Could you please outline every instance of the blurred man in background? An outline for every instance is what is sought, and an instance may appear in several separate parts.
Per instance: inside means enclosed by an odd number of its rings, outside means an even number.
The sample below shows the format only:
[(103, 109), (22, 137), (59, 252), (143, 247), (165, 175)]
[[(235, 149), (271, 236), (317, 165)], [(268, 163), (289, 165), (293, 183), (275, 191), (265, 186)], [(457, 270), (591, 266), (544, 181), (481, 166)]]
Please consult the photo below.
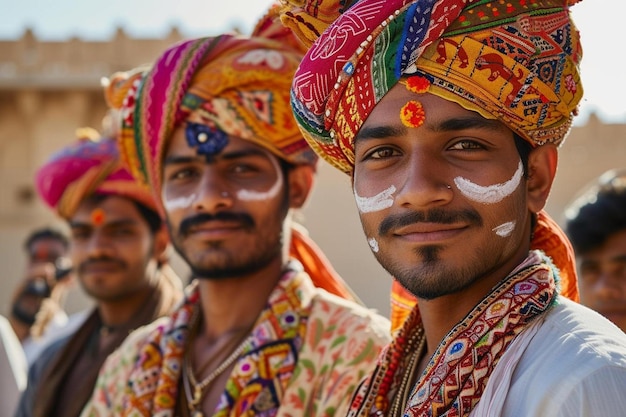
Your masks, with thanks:
[(33, 231), (27, 238), (24, 245), (27, 257), (27, 264), (25, 274), (15, 291), (11, 304), (9, 320), (15, 333), (22, 344), (28, 363), (31, 364), (44, 347), (51, 341), (68, 331), (76, 324), (80, 322), (80, 315), (73, 316), (70, 321), (64, 309), (65, 298), (73, 282), (71, 271), (71, 262), (67, 256), (69, 248), (69, 240), (65, 233), (57, 229), (45, 227)]
[(581, 302), (605, 316), (626, 332), (626, 169), (608, 171), (599, 177), (595, 183), (584, 190), (580, 196), (566, 209), (566, 231), (575, 250), (579, 274), (579, 283)]
[(132, 330), (168, 313), (181, 297), (181, 282), (168, 265), (167, 252), (169, 241), (167, 234), (149, 191), (134, 180), (120, 159), (116, 141), (109, 136), (101, 137), (93, 130), (79, 131), (79, 140), (52, 156), (36, 173), (36, 187), (41, 198), (60, 216), (66, 220), (71, 231), (70, 254), (76, 275), (83, 289), (95, 301), (95, 308), (75, 332), (49, 345), (30, 368), (27, 387), (21, 398), (16, 416), (78, 416), (91, 394), (99, 369), (106, 358), (126, 337)]

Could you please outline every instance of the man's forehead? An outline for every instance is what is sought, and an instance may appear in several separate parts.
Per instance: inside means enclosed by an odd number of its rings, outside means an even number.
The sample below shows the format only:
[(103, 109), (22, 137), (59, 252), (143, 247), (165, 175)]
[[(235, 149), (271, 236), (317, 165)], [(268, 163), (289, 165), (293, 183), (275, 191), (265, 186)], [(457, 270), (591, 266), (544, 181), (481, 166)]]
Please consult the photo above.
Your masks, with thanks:
[(70, 226), (83, 225), (102, 226), (114, 223), (126, 223), (137, 222), (140, 218), (140, 214), (137, 209), (135, 202), (129, 198), (112, 195), (105, 197), (99, 201), (86, 201), (79, 205), (74, 215), (70, 220)]
[[(175, 131), (164, 158), (164, 165), (182, 160), (200, 158), (212, 162), (218, 159), (232, 159), (250, 156), (262, 156), (271, 158), (273, 154), (265, 147), (259, 144), (238, 137), (233, 135), (228, 135), (221, 131), (215, 132), (211, 134), (195, 124), (192, 134), (186, 127), (182, 126)], [(195, 138), (190, 140), (190, 134)]]

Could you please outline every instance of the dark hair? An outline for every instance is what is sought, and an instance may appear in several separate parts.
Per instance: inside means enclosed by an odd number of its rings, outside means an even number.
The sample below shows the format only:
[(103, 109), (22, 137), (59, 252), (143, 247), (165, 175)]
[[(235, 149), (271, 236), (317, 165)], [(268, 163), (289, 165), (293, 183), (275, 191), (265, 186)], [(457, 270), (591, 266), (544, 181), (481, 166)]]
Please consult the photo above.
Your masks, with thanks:
[(590, 187), (565, 210), (566, 222), (566, 232), (577, 254), (582, 254), (601, 246), (609, 237), (616, 233), (626, 229), (626, 170), (610, 170), (599, 177), (595, 184)]
[(112, 194), (93, 194), (85, 200), (97, 205), (109, 197), (116, 196), (125, 198), (132, 202), (139, 212), (141, 216), (147, 223), (152, 234), (154, 234), (160, 230), (163, 224), (163, 221), (159, 214), (154, 210), (135, 200), (130, 197)]
[(163, 220), (157, 212), (134, 200), (131, 200), (136, 207), (140, 214), (144, 219), (147, 223), (152, 234), (156, 234), (161, 228), (163, 224)]
[(528, 176), (528, 166), (529, 156), (533, 148), (532, 147), (531, 143), (524, 139), (516, 133), (513, 133), (514, 141), (515, 145), (520, 156), (521, 161), (523, 166), (523, 172), (526, 179)]
[(30, 252), (32, 247), (34, 243), (40, 240), (46, 239), (50, 239), (59, 241), (63, 246), (67, 250), (69, 246), (69, 241), (68, 237), (64, 233), (59, 230), (52, 228), (46, 227), (44, 228), (36, 229), (28, 236), (24, 243), (24, 247), (27, 252)]

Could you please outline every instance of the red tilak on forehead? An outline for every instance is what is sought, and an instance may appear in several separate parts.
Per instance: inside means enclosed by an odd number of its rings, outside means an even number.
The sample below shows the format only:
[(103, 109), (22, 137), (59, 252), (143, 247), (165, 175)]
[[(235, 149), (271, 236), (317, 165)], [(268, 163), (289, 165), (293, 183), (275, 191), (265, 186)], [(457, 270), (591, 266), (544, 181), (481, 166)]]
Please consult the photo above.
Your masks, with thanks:
[[(402, 107), (400, 114), (400, 119), (405, 126), (412, 128), (416, 128), (422, 125), (425, 120), (425, 113), (422, 105), (419, 101), (411, 100)], [(403, 82), (408, 91), (419, 94), (427, 92), (430, 86), (430, 81), (424, 77), (416, 75), (407, 78), (405, 82)]]
[(95, 208), (91, 213), (91, 219), (93, 224), (97, 226), (101, 225), (105, 220), (105, 215), (104, 211), (100, 208)]
[(422, 104), (418, 101), (414, 100), (410, 100), (401, 108), (400, 113), (400, 118), (403, 124), (408, 127), (412, 128), (416, 128), (420, 126), (424, 123), (425, 119), (425, 113)]

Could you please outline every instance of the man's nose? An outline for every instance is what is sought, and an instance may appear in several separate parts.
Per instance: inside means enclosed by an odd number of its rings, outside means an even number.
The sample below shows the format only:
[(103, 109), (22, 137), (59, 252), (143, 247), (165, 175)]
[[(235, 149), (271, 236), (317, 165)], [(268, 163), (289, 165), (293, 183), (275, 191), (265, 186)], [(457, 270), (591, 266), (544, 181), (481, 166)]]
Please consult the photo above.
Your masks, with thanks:
[(195, 192), (196, 197), (192, 205), (195, 211), (202, 211), (212, 213), (232, 207), (233, 203), (234, 192), (222, 178), (211, 170), (207, 170), (203, 175), (201, 181), (198, 182), (198, 186)]
[(103, 256), (109, 256), (115, 251), (113, 242), (112, 237), (107, 235), (104, 231), (100, 230), (95, 230), (89, 238), (87, 245), (87, 249), (90, 256), (95, 258)]
[(425, 153), (415, 149), (405, 163), (403, 181), (399, 184), (397, 196), (397, 203), (402, 206), (417, 209), (423, 209), (435, 206), (441, 206), (450, 202), (453, 197), (453, 191), (449, 181), (446, 180), (447, 177), (443, 162)]

